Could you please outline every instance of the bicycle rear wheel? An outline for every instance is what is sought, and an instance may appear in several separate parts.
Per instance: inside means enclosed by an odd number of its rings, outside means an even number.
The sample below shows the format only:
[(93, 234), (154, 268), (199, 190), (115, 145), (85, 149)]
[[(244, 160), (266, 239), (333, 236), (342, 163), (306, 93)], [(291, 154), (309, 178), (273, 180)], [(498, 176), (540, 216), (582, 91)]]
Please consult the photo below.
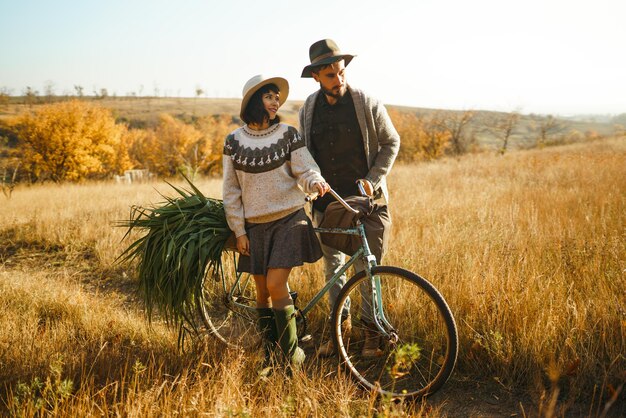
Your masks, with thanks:
[(200, 316), (209, 333), (231, 347), (248, 348), (258, 344), (259, 336), (256, 327), (257, 316), (255, 308), (256, 304), (256, 293), (254, 280), (252, 276), (246, 273), (240, 273), (236, 272), (237, 258), (235, 253), (226, 250), (222, 255), (222, 268), (213, 274), (205, 276), (198, 300), (198, 308)]
[[(428, 396), (438, 390), (447, 380), (454, 369), (458, 352), (458, 338), (456, 324), (447, 303), (433, 285), (416, 274), (400, 268), (381, 266), (372, 269), (372, 274), (380, 279), (380, 298), (384, 315), (391, 327), (386, 330), (391, 337), (383, 337), (372, 331), (377, 328), (373, 325), (371, 304), (372, 284), (363, 271), (359, 272), (346, 283), (339, 295), (331, 318), (335, 342), (341, 360), (363, 387), (392, 397), (413, 398)], [(349, 297), (352, 317), (352, 330), (350, 336), (342, 335), (341, 312)], [(379, 342), (378, 356), (365, 358), (361, 354), (367, 333)]]

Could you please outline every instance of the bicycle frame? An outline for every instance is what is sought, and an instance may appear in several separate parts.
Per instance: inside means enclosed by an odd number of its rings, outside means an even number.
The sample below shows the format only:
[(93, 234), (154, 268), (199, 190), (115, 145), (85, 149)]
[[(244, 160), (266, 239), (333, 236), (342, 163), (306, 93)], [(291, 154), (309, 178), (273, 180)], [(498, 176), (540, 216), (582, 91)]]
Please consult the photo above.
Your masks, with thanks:
[[(319, 227), (313, 230), (321, 234), (343, 234), (348, 242), (339, 244), (338, 248), (346, 247), (355, 252), (341, 265), (332, 264), (338, 268), (322, 286), (306, 289), (307, 299), (297, 298), (297, 292), (290, 292), (294, 304), (298, 339), (303, 342), (311, 340), (312, 336), (307, 333), (307, 317), (323, 296), (336, 286), (352, 265), (359, 270), (338, 293), (337, 300), (331, 308), (331, 336), (341, 362), (365, 389), (387, 396), (415, 399), (430, 395), (440, 388), (448, 379), (453, 370), (458, 354), (458, 333), (452, 312), (441, 294), (431, 283), (413, 272), (395, 266), (380, 266), (369, 245), (366, 230), (371, 220), (364, 216), (373, 209), (367, 199), (354, 199), (356, 210), (340, 197), (335, 196), (348, 212), (351, 224), (349, 228)], [(219, 271), (207, 276), (198, 295), (201, 304), (198, 312), (209, 332), (229, 346), (249, 349), (257, 345), (256, 322), (258, 318), (255, 281), (252, 274), (237, 272), (239, 255), (229, 246), (226, 254), (222, 254)], [(358, 331), (349, 338), (342, 324), (342, 316), (349, 308)], [(368, 341), (377, 342), (375, 355), (369, 354)], [(301, 309), (297, 306), (299, 301), (305, 307)], [(403, 349), (410, 349), (405, 355)]]
[[(328, 292), (330, 288), (338, 282), (340, 278), (359, 258), (364, 256), (366, 252), (369, 253), (369, 247), (366, 245), (359, 248), (355, 254), (328, 280), (325, 286), (321, 289), (316, 294), (301, 311), (303, 315), (306, 315), (321, 298)], [(360, 224), (355, 228), (350, 228), (346, 229), (342, 228), (314, 228), (317, 233), (327, 233), (353, 235), (364, 235), (364, 227)], [(369, 257), (367, 262), (373, 262), (376, 266), (376, 261), (370, 252), (371, 261)]]
[[(301, 311), (305, 316), (313, 307), (334, 284), (338, 282), (340, 278), (345, 272), (351, 266), (360, 258), (367, 261), (366, 265), (365, 272), (371, 283), (373, 318), (376, 328), (386, 337), (390, 337), (390, 333), (395, 334), (394, 330), (385, 316), (382, 302), (380, 277), (372, 275), (371, 269), (377, 266), (376, 257), (372, 254), (368, 244), (364, 226), (361, 222), (357, 220), (357, 224), (355, 228), (314, 228), (317, 233), (327, 233), (353, 235), (358, 235), (361, 241), (361, 245), (345, 264), (330, 278), (326, 284), (311, 300)], [(333, 193), (335, 196), (347, 209), (351, 209), (348, 204)]]
[[(365, 272), (371, 283), (372, 307), (372, 315), (375, 326), (385, 337), (395, 336), (395, 331), (385, 316), (382, 302), (380, 277), (371, 274), (372, 268), (377, 266), (376, 258), (371, 252), (367, 239), (364, 226), (358, 219), (355, 228), (314, 228), (315, 232), (337, 234), (354, 235), (360, 237), (361, 245), (357, 250), (350, 258), (327, 282), (324, 287), (317, 292), (304, 308), (298, 310), (304, 318), (309, 312), (335, 284), (339, 281), (341, 277), (357, 260), (362, 259), (366, 261), (366, 265)], [(237, 273), (237, 278), (231, 289), (224, 289), (229, 301), (235, 305), (247, 309), (249, 305), (238, 303), (233, 296), (235, 289), (239, 288), (243, 273)], [(350, 205), (331, 189), (330, 192), (349, 212), (359, 213), (349, 206)], [(226, 280), (223, 278), (224, 273), (222, 270), (222, 283), (225, 287)]]

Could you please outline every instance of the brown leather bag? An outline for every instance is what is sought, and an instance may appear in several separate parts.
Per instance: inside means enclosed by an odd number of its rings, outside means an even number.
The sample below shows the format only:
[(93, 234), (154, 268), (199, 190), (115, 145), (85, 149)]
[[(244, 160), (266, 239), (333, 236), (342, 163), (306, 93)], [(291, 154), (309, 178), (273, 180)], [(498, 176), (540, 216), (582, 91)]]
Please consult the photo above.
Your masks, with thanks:
[[(362, 196), (351, 196), (344, 199), (351, 207), (358, 211), (359, 215), (348, 212), (338, 201), (331, 202), (325, 210), (323, 218), (318, 227), (323, 228), (347, 228), (354, 227), (358, 218), (364, 224), (367, 239), (370, 250), (376, 257), (378, 263), (380, 264), (388, 243), (391, 226), (391, 220), (387, 206), (374, 203), (370, 197)], [(321, 240), (323, 244), (349, 255), (353, 255), (361, 245), (360, 238), (354, 235), (341, 234), (321, 233)]]

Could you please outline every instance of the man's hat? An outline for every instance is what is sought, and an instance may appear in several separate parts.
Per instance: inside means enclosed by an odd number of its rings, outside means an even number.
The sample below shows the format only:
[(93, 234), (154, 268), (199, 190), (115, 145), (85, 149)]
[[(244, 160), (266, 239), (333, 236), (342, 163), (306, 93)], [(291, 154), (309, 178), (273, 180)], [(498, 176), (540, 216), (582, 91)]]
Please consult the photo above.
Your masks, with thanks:
[(356, 55), (345, 54), (341, 52), (337, 44), (332, 39), (324, 39), (314, 43), (310, 46), (309, 53), (311, 64), (304, 67), (301, 76), (303, 78), (312, 78), (311, 70), (315, 67), (321, 66), (334, 63), (343, 59), (346, 67), (354, 57)]
[(275, 84), (280, 91), (279, 102), (281, 106), (284, 104), (287, 99), (289, 92), (289, 85), (286, 79), (279, 77), (266, 77), (263, 75), (256, 75), (247, 81), (243, 88), (242, 94), (243, 98), (241, 103), (240, 112), (240, 116), (243, 120), (243, 114), (245, 109), (254, 93), (267, 84)]

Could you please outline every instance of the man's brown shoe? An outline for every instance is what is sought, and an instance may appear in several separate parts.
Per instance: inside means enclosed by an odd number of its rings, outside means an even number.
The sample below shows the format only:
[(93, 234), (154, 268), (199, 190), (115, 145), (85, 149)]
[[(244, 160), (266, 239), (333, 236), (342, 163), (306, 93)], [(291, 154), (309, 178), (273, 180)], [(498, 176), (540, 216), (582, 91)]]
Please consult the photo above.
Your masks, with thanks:
[(367, 328), (366, 327), (364, 331), (365, 335), (365, 339), (361, 353), (361, 357), (366, 358), (373, 358), (382, 356), (384, 353), (382, 349), (380, 348), (381, 344), (381, 339), (380, 335), (377, 331)]
[[(320, 345), (317, 351), (317, 355), (321, 357), (328, 357), (336, 354), (336, 350), (333, 343), (332, 336)], [(342, 335), (344, 339), (349, 338), (351, 333), (352, 329), (351, 315), (349, 314), (344, 318), (342, 320)]]

